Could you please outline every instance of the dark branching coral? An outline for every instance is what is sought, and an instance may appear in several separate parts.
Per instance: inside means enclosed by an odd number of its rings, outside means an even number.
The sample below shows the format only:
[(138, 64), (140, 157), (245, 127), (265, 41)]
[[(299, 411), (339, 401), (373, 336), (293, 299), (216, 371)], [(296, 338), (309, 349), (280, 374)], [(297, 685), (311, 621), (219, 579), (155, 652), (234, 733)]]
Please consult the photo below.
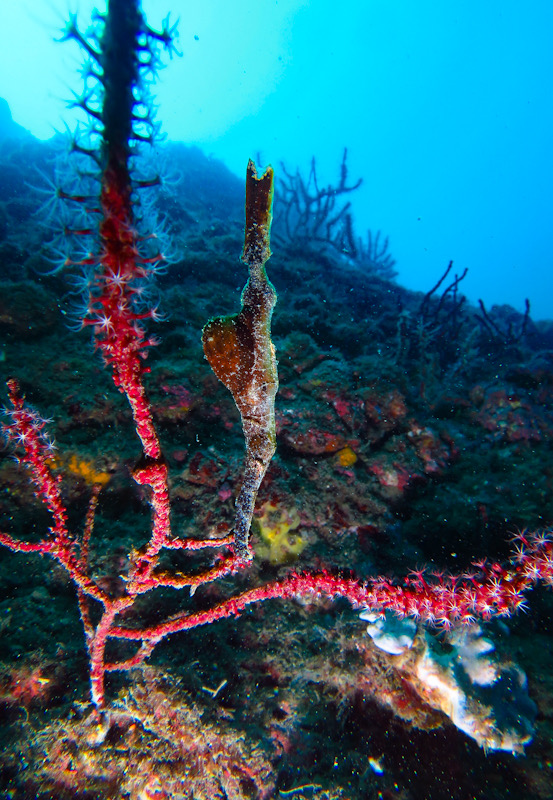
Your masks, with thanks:
[(279, 179), (276, 190), (277, 198), (273, 238), (293, 252), (329, 252), (347, 256), (362, 267), (389, 279), (395, 276), (393, 269), (395, 262), (388, 252), (388, 239), (380, 240), (380, 231), (375, 235), (368, 231), (366, 242), (355, 234), (350, 201), (341, 204), (343, 196), (355, 191), (362, 185), (362, 179), (358, 179), (353, 185), (348, 185), (347, 150), (345, 147), (340, 168), (339, 184), (321, 187), (317, 174), (316, 158), (312, 158), (309, 174), (306, 181), (298, 168), (293, 175), (281, 163), (281, 171), (284, 177)]

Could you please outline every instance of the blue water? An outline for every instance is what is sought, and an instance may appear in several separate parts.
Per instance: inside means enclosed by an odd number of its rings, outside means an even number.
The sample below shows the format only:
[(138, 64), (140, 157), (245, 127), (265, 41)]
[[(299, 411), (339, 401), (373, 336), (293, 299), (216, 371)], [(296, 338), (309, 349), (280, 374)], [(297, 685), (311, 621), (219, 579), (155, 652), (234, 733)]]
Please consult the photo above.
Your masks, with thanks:
[[(452, 259), (458, 274), (469, 268), (462, 289), (474, 303), (480, 297), (488, 305), (508, 303), (521, 312), (528, 297), (534, 319), (550, 319), (553, 288), (553, 244), (550, 191), (553, 180), (551, 76), (553, 72), (553, 8), (548, 0), (537, 0), (523, 9), (516, 0), (469, 0), (461, 4), (403, 0), (277, 0), (200, 0), (146, 0), (143, 8), (154, 27), (170, 12), (179, 22), (181, 56), (160, 73), (155, 95), (163, 110), (163, 130), (171, 140), (194, 143), (223, 160), (241, 178), (249, 157), (260, 153), (263, 161), (306, 169), (313, 155), (317, 156), (322, 182), (335, 182), (343, 147), (349, 148), (350, 175), (365, 181), (353, 200), (357, 231), (380, 230), (389, 238), (401, 280), (407, 287), (428, 291)], [(0, 54), (0, 95), (9, 101), (15, 120), (43, 139), (62, 127), (62, 118), (71, 124), (75, 114), (66, 108), (80, 56), (75, 46), (54, 44), (66, 15), (66, 3), (59, 0), (22, 0), (2, 8), (4, 39)], [(96, 3), (72, 1), (69, 5), (86, 21)]]

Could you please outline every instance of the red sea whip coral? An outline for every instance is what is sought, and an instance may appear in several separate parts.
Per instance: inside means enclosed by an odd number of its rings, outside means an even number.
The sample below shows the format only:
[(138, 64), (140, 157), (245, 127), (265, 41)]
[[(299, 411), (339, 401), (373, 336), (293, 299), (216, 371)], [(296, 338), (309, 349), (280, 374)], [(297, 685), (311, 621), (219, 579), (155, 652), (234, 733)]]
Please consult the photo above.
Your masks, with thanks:
[[(48, 536), (38, 542), (23, 542), (6, 533), (0, 533), (0, 543), (14, 551), (48, 554), (64, 566), (76, 586), (90, 661), (92, 700), (99, 709), (105, 705), (105, 672), (137, 667), (165, 636), (239, 614), (250, 604), (270, 599), (323, 596), (347, 598), (354, 607), (393, 612), (446, 627), (496, 615), (508, 615), (525, 604), (523, 594), (539, 579), (553, 585), (553, 545), (548, 535), (519, 534), (513, 561), (505, 565), (480, 561), (472, 572), (459, 576), (428, 577), (421, 571), (410, 574), (402, 583), (378, 577), (364, 581), (327, 574), (291, 574), (283, 580), (255, 587), (202, 611), (189, 610), (145, 628), (129, 614), (139, 597), (158, 587), (189, 588), (191, 592), (219, 578), (246, 568), (253, 555), (249, 542), (249, 528), (257, 492), (275, 449), (274, 403), (277, 387), (276, 361), (269, 327), (276, 295), (264, 272), (269, 253), (273, 176), (270, 168), (259, 178), (252, 162), (248, 165), (246, 188), (246, 232), (243, 259), (249, 269), (249, 279), (242, 295), (242, 309), (237, 315), (211, 320), (205, 327), (202, 344), (211, 367), (232, 393), (241, 415), (247, 445), (244, 478), (238, 497), (234, 530), (228, 537), (181, 539), (171, 534), (168, 474), (143, 384), (147, 349), (156, 343), (146, 332), (146, 322), (157, 317), (156, 309), (147, 305), (147, 287), (164, 256), (147, 248), (148, 237), (138, 234), (134, 211), (135, 190), (156, 182), (156, 178), (132, 184), (130, 162), (137, 142), (153, 138), (154, 125), (146, 105), (140, 98), (141, 73), (155, 67), (155, 45), (172, 46), (169, 27), (158, 33), (147, 27), (136, 0), (110, 0), (100, 38), (84, 37), (72, 21), (66, 35), (79, 41), (92, 59), (88, 77), (100, 87), (101, 102), (95, 104), (87, 93), (78, 103), (92, 119), (91, 141), (99, 137), (99, 147), (74, 147), (97, 163), (101, 174), (101, 192), (88, 216), (99, 218), (97, 251), (76, 262), (91, 269), (83, 325), (93, 327), (95, 341), (118, 389), (128, 398), (143, 453), (133, 475), (135, 482), (149, 489), (152, 512), (151, 538), (145, 547), (130, 554), (123, 592), (115, 598), (89, 573), (88, 548), (99, 488), (93, 492), (83, 535), (79, 538), (69, 530), (67, 512), (61, 496), (61, 477), (53, 474), (53, 444), (46, 431), (47, 421), (26, 404), (15, 379), (8, 382), (9, 406), (4, 432), (22, 464), (28, 469), (37, 495), (53, 516)], [(192, 575), (172, 574), (158, 566), (162, 549), (203, 550), (215, 547), (223, 553), (208, 569)], [(106, 642), (111, 638), (138, 642), (134, 655), (122, 661), (108, 662), (105, 655)], [(58, 196), (83, 208), (91, 199), (59, 190)]]

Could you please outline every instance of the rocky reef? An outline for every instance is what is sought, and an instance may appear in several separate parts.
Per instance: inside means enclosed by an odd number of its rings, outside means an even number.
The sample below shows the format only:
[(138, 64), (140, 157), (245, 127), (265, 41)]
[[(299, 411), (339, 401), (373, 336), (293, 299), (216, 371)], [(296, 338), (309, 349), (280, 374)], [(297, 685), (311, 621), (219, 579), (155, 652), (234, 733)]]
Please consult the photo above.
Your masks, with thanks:
[[(86, 694), (87, 672), (73, 589), (65, 574), (45, 561), (2, 550), (0, 566), (2, 632), (0, 684), (4, 745), (0, 784), (10, 797), (261, 797), (378, 798), (502, 798), (513, 785), (527, 798), (550, 798), (553, 683), (549, 675), (551, 593), (534, 591), (531, 617), (510, 618), (499, 631), (501, 662), (481, 645), (489, 636), (476, 630), (439, 637), (419, 631), (405, 654), (382, 652), (350, 609), (323, 600), (254, 609), (238, 626), (229, 621), (168, 639), (129, 688), (114, 674), (107, 688), (121, 708), (148, 700), (134, 729), (121, 723), (109, 765), (97, 746), (102, 734), (85, 727), (79, 705)], [(276, 225), (270, 276), (280, 298), (272, 320), (280, 388), (276, 400), (276, 452), (260, 490), (252, 527), (250, 581), (282, 577), (290, 569), (330, 569), (337, 574), (402, 574), (420, 563), (429, 571), (470, 572), (479, 557), (504, 558), (516, 530), (552, 525), (553, 337), (552, 329), (506, 307), (473, 307), (461, 297), (462, 276), (449, 276), (426, 294), (409, 292), (394, 281), (391, 261), (380, 250), (341, 253), (333, 239), (301, 243)], [(56, 422), (56, 468), (65, 472), (65, 498), (76, 526), (83, 524), (92, 486), (101, 485), (90, 565), (116, 596), (128, 554), (148, 539), (142, 489), (131, 478), (137, 455), (131, 415), (89, 344), (88, 333), (70, 330), (77, 298), (74, 285), (52, 269), (52, 253), (38, 212), (63, 142), (38, 143), (3, 120), (8, 128), (0, 158), (0, 364), (3, 381), (16, 373), (28, 399)], [(239, 411), (204, 359), (200, 334), (207, 320), (236, 308), (245, 270), (238, 260), (243, 240), (243, 184), (223, 165), (180, 143), (160, 146), (158, 160), (171, 165), (152, 210), (172, 244), (170, 263), (158, 279), (157, 300), (164, 316), (145, 380), (168, 466), (175, 526), (180, 536), (206, 529), (224, 535), (231, 528), (244, 456)], [(0, 453), (0, 526), (33, 537), (50, 524), (8, 449)], [(524, 705), (524, 720), (534, 720), (523, 674), (537, 711), (533, 744), (525, 721), (509, 741), (510, 721), (496, 747), (517, 753), (526, 745), (524, 760), (500, 751), (487, 759), (479, 746), (496, 734), (505, 697), (489, 698), (490, 685)], [(495, 671), (477, 702), (467, 691), (454, 702), (428, 687), (438, 673), (459, 687), (469, 673), (474, 661)], [(494, 723), (471, 739), (459, 732), (475, 725), (459, 714), (478, 702), (480, 720), (493, 705)], [(224, 580), (192, 598), (198, 608), (229, 593)], [(167, 617), (179, 610), (178, 598), (161, 588), (155, 600)], [(292, 183), (279, 197), (277, 181), (274, 215), (289, 202)], [(43, 757), (47, 738), (60, 741), (55, 756)], [(47, 710), (46, 728), (36, 736), (37, 721)], [(178, 787), (168, 762), (184, 777)], [(170, 556), (178, 570), (183, 555)]]

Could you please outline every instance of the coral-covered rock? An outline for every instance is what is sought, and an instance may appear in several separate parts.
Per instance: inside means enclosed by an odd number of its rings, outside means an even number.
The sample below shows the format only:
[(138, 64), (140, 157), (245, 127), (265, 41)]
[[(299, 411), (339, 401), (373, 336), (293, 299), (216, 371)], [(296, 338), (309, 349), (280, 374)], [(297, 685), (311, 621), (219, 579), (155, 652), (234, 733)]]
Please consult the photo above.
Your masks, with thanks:
[(536, 707), (528, 695), (526, 676), (520, 667), (498, 654), (489, 629), (485, 632), (479, 624), (473, 624), (457, 627), (438, 637), (423, 628), (418, 631), (412, 619), (399, 620), (393, 615), (379, 616), (369, 612), (362, 612), (361, 618), (370, 622), (367, 630), (376, 646), (390, 655), (390, 667), (398, 671), (423, 702), (447, 715), (456, 726), (486, 749), (523, 753), (525, 747), (532, 739)]
[(521, 441), (534, 442), (553, 437), (553, 415), (535, 402), (524, 389), (511, 392), (504, 388), (491, 390), (486, 394), (481, 406), (475, 417), (476, 421), (488, 432), (488, 439), (515, 442)]

